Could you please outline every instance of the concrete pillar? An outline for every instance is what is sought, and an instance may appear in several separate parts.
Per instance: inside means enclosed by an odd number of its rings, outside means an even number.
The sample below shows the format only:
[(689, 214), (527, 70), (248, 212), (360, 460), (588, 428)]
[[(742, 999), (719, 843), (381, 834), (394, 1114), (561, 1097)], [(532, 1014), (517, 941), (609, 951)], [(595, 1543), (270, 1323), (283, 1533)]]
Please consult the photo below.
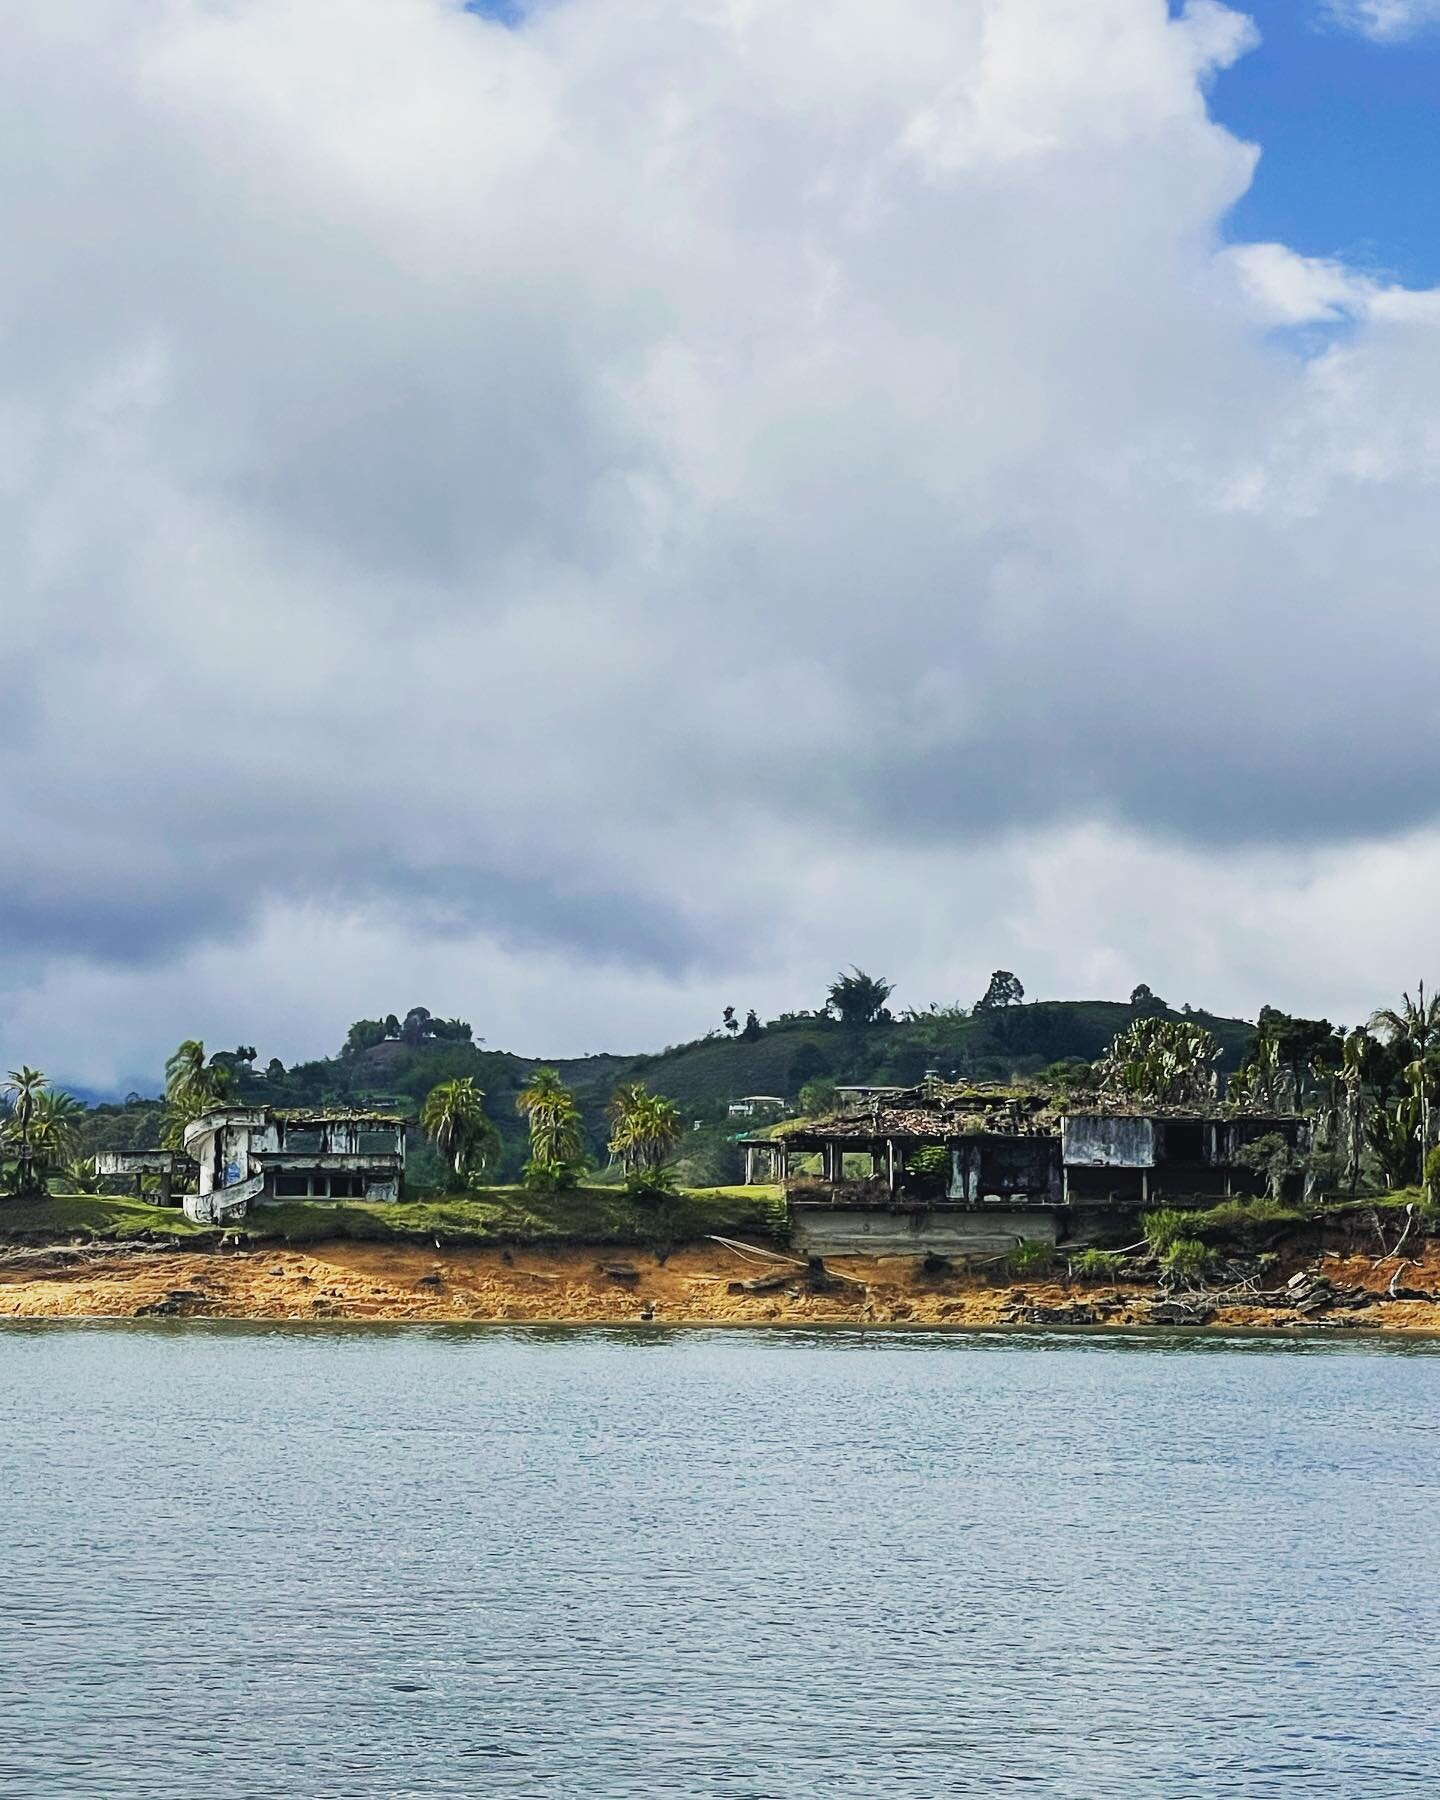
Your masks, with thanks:
[(745, 1174), (744, 1179), (746, 1185), (755, 1185), (755, 1151), (753, 1146), (746, 1146), (745, 1155)]
[(169, 1168), (161, 1172), (159, 1180), (159, 1205), (169, 1207), (172, 1203), (172, 1172)]
[(897, 1179), (897, 1161), (894, 1141), (886, 1139), (887, 1170), (887, 1182), (889, 1190), (892, 1194), (896, 1191)]

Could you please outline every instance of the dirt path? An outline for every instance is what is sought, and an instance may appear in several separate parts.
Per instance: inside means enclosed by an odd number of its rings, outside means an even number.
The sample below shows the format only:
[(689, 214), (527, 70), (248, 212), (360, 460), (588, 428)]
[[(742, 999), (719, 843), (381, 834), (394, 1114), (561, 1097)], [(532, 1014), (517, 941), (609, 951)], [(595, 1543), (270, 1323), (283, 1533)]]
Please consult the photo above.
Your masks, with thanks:
[[(122, 1247), (0, 1253), (0, 1318), (196, 1316), (250, 1320), (374, 1319), (437, 1322), (900, 1325), (966, 1327), (1009, 1323), (1028, 1308), (1101, 1307), (1103, 1326), (1124, 1327), (1147, 1323), (1155, 1290), (1042, 1281), (1020, 1286), (956, 1274), (926, 1276), (915, 1261), (835, 1258), (829, 1266), (842, 1280), (827, 1292), (810, 1292), (800, 1267), (786, 1271), (712, 1244), (677, 1251), (661, 1264), (650, 1252), (449, 1250), (338, 1241), (297, 1250), (254, 1248), (205, 1254), (183, 1249), (139, 1252)], [(1328, 1328), (1440, 1334), (1440, 1305), (1433, 1300), (1383, 1300), (1362, 1310), (1299, 1321), (1290, 1309), (1250, 1305), (1221, 1307), (1211, 1322), (1214, 1329), (1306, 1325)], [(1331, 1284), (1385, 1294), (1396, 1265), (1372, 1267), (1369, 1257), (1328, 1257), (1320, 1265)], [(1413, 1291), (1440, 1292), (1440, 1245), (1430, 1243), (1420, 1262), (1402, 1270), (1400, 1284)], [(736, 1283), (765, 1279), (777, 1271), (786, 1278), (770, 1291), (736, 1291)]]

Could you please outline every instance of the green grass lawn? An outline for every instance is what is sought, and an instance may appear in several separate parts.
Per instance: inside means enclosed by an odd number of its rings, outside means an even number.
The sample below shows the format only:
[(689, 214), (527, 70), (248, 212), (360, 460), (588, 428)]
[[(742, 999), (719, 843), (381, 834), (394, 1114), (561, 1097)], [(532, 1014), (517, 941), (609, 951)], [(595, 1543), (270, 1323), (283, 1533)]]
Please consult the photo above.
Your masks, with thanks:
[(50, 1195), (24, 1198), (0, 1196), (0, 1239), (63, 1238), (74, 1236), (90, 1236), (121, 1240), (151, 1232), (185, 1238), (206, 1230), (186, 1219), (179, 1209), (159, 1208), (130, 1196)]
[[(754, 1238), (775, 1236), (783, 1223), (784, 1207), (779, 1188), (758, 1186), (688, 1190), (666, 1202), (637, 1202), (619, 1187), (584, 1187), (553, 1196), (538, 1195), (518, 1187), (498, 1187), (473, 1195), (395, 1203), (288, 1201), (253, 1207), (241, 1228), (249, 1237), (298, 1243), (334, 1238), (397, 1241), (440, 1238), (449, 1244), (501, 1242), (627, 1244), (691, 1241), (713, 1233)], [(0, 1240), (82, 1236), (123, 1241), (147, 1233), (185, 1238), (216, 1231), (189, 1222), (178, 1209), (160, 1209), (130, 1197), (54, 1195), (39, 1199), (0, 1198)]]

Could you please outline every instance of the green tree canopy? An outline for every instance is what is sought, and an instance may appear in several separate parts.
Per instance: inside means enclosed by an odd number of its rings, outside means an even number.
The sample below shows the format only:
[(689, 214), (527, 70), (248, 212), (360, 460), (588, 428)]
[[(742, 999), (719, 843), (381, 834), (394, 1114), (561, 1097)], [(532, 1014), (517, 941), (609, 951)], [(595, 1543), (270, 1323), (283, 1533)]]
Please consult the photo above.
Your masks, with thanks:
[(530, 1140), (530, 1161), (526, 1171), (526, 1179), (540, 1188), (573, 1186), (585, 1159), (581, 1117), (574, 1098), (554, 1068), (541, 1067), (534, 1070), (516, 1100), (517, 1111), (527, 1120)]
[(828, 990), (826, 1007), (845, 1025), (867, 1025), (888, 1020), (890, 1016), (886, 1003), (893, 992), (893, 985), (880, 978), (874, 978), (853, 965), (850, 972), (838, 974)]
[(0, 1121), (0, 1147), (14, 1159), (15, 1191), (24, 1194), (43, 1190), (48, 1172), (63, 1167), (74, 1153), (78, 1140), (79, 1123), (85, 1109), (69, 1095), (53, 1088), (41, 1072), (25, 1066), (10, 1072), (0, 1091), (5, 1113)]
[(636, 1082), (618, 1087), (607, 1110), (611, 1126), (609, 1151), (620, 1159), (627, 1175), (647, 1187), (663, 1186), (665, 1166), (680, 1140), (683, 1126), (679, 1110), (672, 1100), (650, 1093), (642, 1083)]
[(990, 1012), (1023, 1002), (1025, 990), (1022, 984), (1012, 971), (1001, 969), (993, 972), (985, 994), (975, 1003), (974, 1011), (978, 1013)]
[(165, 1068), (165, 1113), (161, 1134), (162, 1143), (171, 1149), (181, 1147), (185, 1125), (215, 1107), (224, 1104), (233, 1096), (234, 1076), (232, 1068), (207, 1062), (204, 1044), (199, 1040), (184, 1040), (167, 1060)]
[(483, 1093), (470, 1077), (458, 1077), (440, 1083), (431, 1089), (421, 1109), (420, 1124), (444, 1161), (462, 1179), (481, 1172), (493, 1162), (500, 1148), (499, 1133), (486, 1114)]
[(1221, 1050), (1209, 1031), (1188, 1021), (1148, 1017), (1138, 1019), (1118, 1034), (1096, 1066), (1100, 1087), (1109, 1095), (1145, 1105), (1199, 1105), (1214, 1100), (1216, 1088), (1215, 1065)]

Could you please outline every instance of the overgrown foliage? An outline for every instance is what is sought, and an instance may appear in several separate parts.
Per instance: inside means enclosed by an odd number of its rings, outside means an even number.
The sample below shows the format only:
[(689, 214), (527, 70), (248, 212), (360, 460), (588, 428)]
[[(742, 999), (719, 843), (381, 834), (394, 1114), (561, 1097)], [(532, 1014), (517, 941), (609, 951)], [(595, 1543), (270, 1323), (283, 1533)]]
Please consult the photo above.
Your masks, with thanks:
[(893, 991), (893, 985), (883, 979), (873, 977), (853, 965), (850, 973), (839, 973), (827, 992), (826, 1008), (843, 1024), (866, 1026), (892, 1019), (886, 1003)]
[(1106, 1096), (1143, 1105), (1203, 1105), (1216, 1099), (1217, 1083), (1215, 1067), (1220, 1055), (1219, 1045), (1207, 1029), (1190, 1021), (1148, 1016), (1136, 1019), (1116, 1036), (1096, 1068), (1100, 1086)]
[(498, 1156), (500, 1141), (498, 1132), (486, 1114), (483, 1093), (470, 1077), (460, 1077), (436, 1085), (427, 1097), (420, 1114), (421, 1127), (449, 1168), (463, 1181), (483, 1172)]
[(673, 1101), (649, 1091), (642, 1082), (632, 1082), (617, 1088), (608, 1110), (611, 1128), (609, 1147), (611, 1154), (619, 1159), (632, 1190), (647, 1193), (661, 1193), (673, 1186), (673, 1172), (667, 1167), (682, 1134), (682, 1119)]
[(232, 1065), (207, 1061), (204, 1043), (194, 1038), (182, 1042), (167, 1060), (165, 1070), (165, 1111), (160, 1140), (166, 1148), (178, 1149), (182, 1146), (185, 1128), (190, 1122), (213, 1108), (227, 1103), (235, 1095), (236, 1077)]
[(1164, 1274), (1174, 1279), (1193, 1283), (1203, 1274), (1211, 1259), (1210, 1249), (1199, 1239), (1181, 1236), (1173, 1239), (1163, 1253), (1160, 1260)]
[(1113, 1280), (1121, 1274), (1126, 1262), (1126, 1255), (1121, 1251), (1105, 1250), (1091, 1247), (1079, 1252), (1070, 1259), (1071, 1274), (1081, 1280), (1090, 1281)]
[(1041, 1275), (1053, 1269), (1057, 1259), (1057, 1251), (1052, 1243), (1044, 1239), (1022, 1239), (1007, 1255), (1005, 1260), (1008, 1273), (1015, 1277), (1031, 1277)]
[(1153, 1255), (1162, 1255), (1188, 1231), (1191, 1215), (1174, 1209), (1157, 1209), (1143, 1214), (1140, 1223), (1148, 1247)]
[(8, 1162), (7, 1179), (12, 1191), (24, 1195), (43, 1191), (49, 1175), (63, 1168), (75, 1151), (83, 1108), (69, 1095), (52, 1087), (44, 1073), (22, 1065), (20, 1069), (11, 1071), (0, 1089), (4, 1110), (0, 1120), (0, 1152)]
[(572, 1093), (552, 1066), (535, 1069), (516, 1101), (517, 1110), (527, 1121), (531, 1154), (524, 1172), (525, 1184), (540, 1192), (558, 1192), (575, 1186), (584, 1167), (584, 1142), (581, 1116)]

